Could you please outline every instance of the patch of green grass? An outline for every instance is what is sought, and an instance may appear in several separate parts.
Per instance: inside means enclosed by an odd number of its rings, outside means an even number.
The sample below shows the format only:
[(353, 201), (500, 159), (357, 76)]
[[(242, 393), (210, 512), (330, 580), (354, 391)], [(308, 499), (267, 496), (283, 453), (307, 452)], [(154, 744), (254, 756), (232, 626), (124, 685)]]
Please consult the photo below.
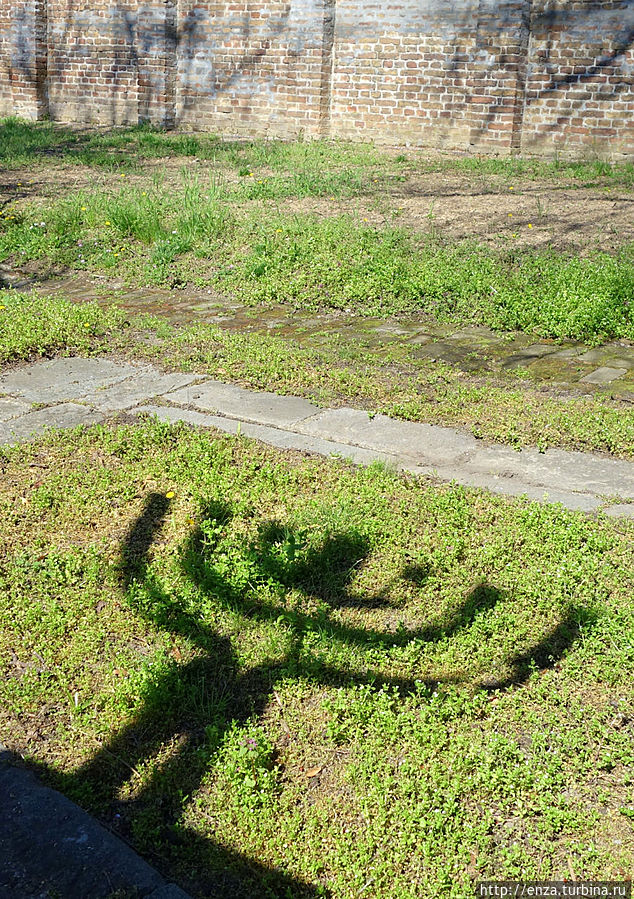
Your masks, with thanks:
[(0, 722), (5, 742), (39, 767), (46, 779), (99, 815), (196, 896), (206, 896), (221, 882), (236, 896), (401, 899), (467, 899), (479, 879), (565, 879), (621, 879), (634, 849), (631, 703), (634, 636), (631, 522), (588, 518), (565, 510), (402, 478), (378, 465), (359, 469), (263, 448), (251, 441), (150, 423), (49, 436), (35, 445), (2, 450), (0, 561)]
[(316, 174), (340, 170), (388, 172), (457, 172), (504, 179), (566, 181), (578, 186), (616, 187), (627, 190), (634, 188), (634, 163), (614, 163), (598, 159), (545, 159), (525, 157), (444, 157), (422, 150), (405, 150), (397, 154), (377, 148), (370, 143), (341, 140), (225, 140), (213, 134), (167, 132), (148, 124), (99, 130), (79, 129), (50, 122), (30, 122), (13, 117), (0, 120), (0, 158), (5, 165), (19, 166), (41, 159), (51, 162), (58, 159), (66, 163), (101, 167), (107, 169), (135, 169), (138, 160), (174, 157), (193, 158), (216, 163), (244, 175), (257, 168), (285, 174), (300, 172)]
[(72, 130), (48, 122), (32, 123), (14, 117), (0, 119), (0, 155), (3, 165), (23, 165), (40, 156), (64, 151), (73, 140)]
[[(236, 189), (227, 189), (219, 179), (205, 183), (186, 178), (182, 191), (168, 192), (158, 186), (147, 190), (126, 186), (118, 191), (74, 194), (48, 206), (6, 207), (0, 221), (0, 259), (13, 258), (17, 263), (40, 258), (76, 268), (118, 269), (152, 284), (210, 284), (226, 292), (237, 292), (244, 303), (284, 302), (303, 308), (340, 309), (366, 315), (417, 313), (448, 321), (485, 324), (493, 328), (530, 331), (543, 336), (591, 341), (634, 337), (634, 251), (627, 245), (616, 256), (598, 252), (585, 258), (513, 248), (499, 253), (472, 242), (444, 243), (430, 239), (422, 242), (403, 229), (366, 226), (347, 216), (329, 218), (307, 215), (293, 215), (234, 208)], [(269, 189), (264, 179), (236, 192)], [(301, 191), (302, 175), (284, 185)], [(351, 187), (347, 179), (337, 176), (340, 191)], [(281, 189), (277, 181), (270, 190)]]
[(0, 160), (5, 167), (15, 167), (31, 165), (36, 161), (44, 161), (50, 164), (56, 160), (61, 160), (67, 163), (91, 166), (111, 171), (123, 170), (132, 171), (137, 167), (134, 157), (124, 152), (117, 152), (117, 143), (110, 138), (92, 133), (79, 131), (67, 126), (62, 126), (49, 122), (32, 123), (12, 117), (0, 120)]
[[(415, 170), (434, 171), (463, 172), (469, 174), (489, 176), (500, 176), (506, 179), (535, 180), (558, 180), (569, 179), (576, 186), (587, 187), (599, 184), (604, 187), (617, 187), (628, 190), (634, 188), (634, 164), (630, 162), (614, 163), (599, 159), (578, 160), (557, 158), (553, 159), (542, 159), (516, 156), (505, 157), (465, 156), (461, 157), (429, 160), (423, 159), (414, 163)], [(411, 164), (411, 160), (402, 159), (406, 162)]]
[(227, 266), (216, 275), (215, 282), (221, 288), (257, 302), (287, 302), (303, 308), (340, 309), (370, 315), (421, 313), (445, 321), (485, 324), (496, 329), (530, 331), (543, 336), (570, 337), (584, 340), (634, 336), (634, 255), (630, 246), (615, 257), (601, 252), (587, 258), (566, 257), (561, 254), (513, 250), (500, 255), (472, 242), (460, 243), (416, 242), (412, 235), (401, 229), (364, 227), (345, 217), (322, 219), (307, 216), (281, 217), (249, 222)]
[(252, 169), (261, 168), (284, 174), (302, 172), (316, 175), (333, 168), (367, 168), (390, 164), (389, 156), (378, 151), (370, 144), (345, 141), (296, 141), (268, 140), (238, 141), (224, 140), (213, 134), (170, 133), (146, 124), (99, 130), (81, 130), (50, 122), (34, 123), (13, 117), (0, 119), (0, 158), (4, 165), (14, 167), (41, 161), (93, 166), (114, 170), (121, 169), (134, 170), (140, 160), (174, 157), (193, 158), (217, 163), (222, 167), (246, 174)]
[(128, 325), (124, 312), (115, 308), (103, 310), (93, 304), (77, 304), (57, 299), (42, 298), (34, 299), (21, 294), (5, 293), (0, 292), (0, 364), (54, 355), (61, 352), (67, 355), (106, 352), (111, 344), (112, 339)]
[[(324, 197), (335, 199), (358, 196), (369, 190), (370, 182), (367, 176), (363, 172), (347, 169), (337, 172), (307, 169), (291, 175), (256, 178), (252, 172), (245, 175), (237, 189), (232, 190), (227, 200), (234, 199), (238, 201), (247, 200), (280, 200), (293, 198)], [(373, 182), (379, 182), (376, 177)]]
[(504, 385), (492, 378), (472, 383), (451, 367), (422, 360), (408, 362), (336, 339), (317, 349), (274, 336), (225, 331), (208, 323), (178, 327), (158, 318), (143, 316), (128, 318), (122, 311), (111, 307), (104, 311), (94, 304), (78, 305), (61, 298), (42, 298), (8, 291), (2, 297), (0, 313), (0, 363), (56, 354), (94, 354), (112, 352), (155, 362), (160, 366), (203, 373), (252, 388), (287, 394), (297, 394), (324, 405), (348, 404), (404, 419), (465, 427), (478, 437), (515, 446), (560, 447), (590, 451), (601, 451), (628, 458), (634, 457), (634, 415), (630, 405), (601, 397), (550, 396), (527, 384)]

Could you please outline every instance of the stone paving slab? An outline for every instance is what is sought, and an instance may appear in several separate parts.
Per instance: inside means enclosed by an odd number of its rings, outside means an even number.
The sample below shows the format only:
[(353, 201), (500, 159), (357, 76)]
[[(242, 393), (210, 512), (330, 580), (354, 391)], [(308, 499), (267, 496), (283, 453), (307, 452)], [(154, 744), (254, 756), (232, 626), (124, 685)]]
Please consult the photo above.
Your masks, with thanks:
[[(165, 373), (150, 365), (141, 366), (96, 359), (62, 359), (17, 368), (0, 376), (0, 444), (26, 440), (48, 428), (62, 428), (102, 421), (109, 413), (125, 410), (134, 415), (146, 412), (167, 421), (180, 421), (255, 438), (274, 446), (345, 458), (364, 465), (379, 459), (397, 468), (513, 496), (525, 495), (532, 499), (563, 503), (567, 508), (589, 511), (604, 509), (616, 516), (630, 517), (634, 503), (634, 463), (602, 456), (551, 449), (542, 454), (533, 448), (518, 452), (505, 446), (489, 445), (460, 430), (422, 423), (399, 421), (351, 408), (321, 409), (302, 398), (255, 391), (208, 379), (197, 383), (198, 375)], [(69, 392), (77, 401), (53, 404), (32, 411), (29, 402), (46, 404)]]
[(81, 402), (94, 407), (104, 412), (124, 411), (152, 398), (157, 397), (186, 386), (197, 380), (197, 376), (193, 375), (176, 373), (162, 373), (153, 368), (149, 370), (138, 370), (125, 380), (106, 388), (80, 395)]
[(0, 444), (11, 444), (29, 440), (51, 428), (71, 428), (81, 425), (88, 425), (102, 421), (104, 416), (95, 410), (75, 403), (64, 403), (31, 412), (4, 422), (0, 422)]
[[(467, 487), (484, 489), (495, 494), (514, 497), (524, 497), (533, 501), (551, 503), (560, 503), (571, 511), (596, 512), (604, 507), (605, 501), (596, 495), (539, 486), (531, 483), (525, 479), (510, 472), (495, 474), (467, 470), (463, 468), (450, 468), (432, 472), (427, 468), (412, 469), (415, 474), (435, 475), (443, 480), (451, 481)], [(623, 516), (627, 518), (629, 505), (622, 505)], [(634, 510), (634, 504), (630, 507)]]
[(156, 416), (159, 420), (170, 423), (182, 422), (197, 426), (212, 428), (234, 435), (239, 434), (282, 449), (292, 449), (330, 457), (339, 457), (348, 459), (358, 464), (369, 464), (376, 461), (386, 462), (397, 468), (403, 468), (402, 460), (395, 454), (386, 453), (353, 445), (305, 435), (292, 431), (227, 418), (181, 408), (148, 405), (136, 408), (130, 414)]
[(421, 464), (445, 466), (477, 450), (477, 441), (472, 436), (454, 429), (420, 423), (394, 420), (380, 413), (370, 418), (367, 412), (348, 408), (326, 410), (298, 424), (295, 429), (301, 433), (345, 443), (351, 443), (374, 450), (404, 456)]
[(213, 412), (248, 421), (280, 427), (287, 427), (319, 412), (319, 408), (304, 399), (292, 396), (282, 396), (267, 392), (247, 390), (238, 386), (213, 380), (208, 380), (201, 384), (183, 388), (165, 396), (167, 400), (178, 405), (192, 405), (203, 411)]
[[(427, 458), (420, 438), (414, 446), (394, 446), (391, 453), (382, 449), (388, 442), (382, 427), (378, 431), (378, 438), (373, 445), (362, 425), (376, 421), (360, 410), (331, 410), (300, 423), (293, 432), (174, 407), (146, 406), (133, 410), (133, 414), (150, 414), (168, 422), (184, 421), (196, 425), (254, 438), (273, 446), (350, 459), (360, 465), (380, 460), (412, 473), (490, 490), (494, 493), (562, 504), (569, 509), (590, 512), (603, 508), (614, 508), (613, 516), (630, 517), (634, 512), (634, 503), (610, 503), (607, 495), (634, 499), (634, 467), (630, 462), (552, 449), (544, 453), (531, 450), (520, 452), (504, 447), (487, 447), (474, 440), (471, 452), (444, 453), (442, 464), (435, 464), (432, 453)], [(337, 430), (331, 426), (333, 419), (339, 424), (343, 418), (345, 425)], [(330, 426), (321, 430), (322, 415)], [(423, 430), (449, 430), (422, 425)], [(356, 421), (359, 426), (360, 438), (351, 424)], [(404, 424), (387, 419), (389, 427)], [(450, 437), (464, 437), (458, 431)], [(581, 478), (574, 477), (577, 468)]]
[(634, 503), (628, 504), (614, 504), (604, 509), (605, 514), (611, 517), (634, 519)]
[(123, 842), (63, 795), (42, 785), (30, 771), (12, 765), (12, 755), (0, 746), (0, 892), (2, 899), (105, 899), (117, 891), (147, 899), (188, 899), (187, 894), (173, 884), (168, 884), (163, 877)]
[(31, 405), (29, 402), (13, 398), (6, 398), (0, 397), (0, 422), (4, 422), (24, 414), (31, 409)]
[(615, 368), (608, 366), (601, 366), (594, 371), (580, 379), (580, 382), (585, 383), (598, 385), (607, 384), (627, 374), (627, 369), (623, 368)]
[(597, 347), (577, 356), (578, 361), (588, 364), (597, 364), (606, 363), (609, 359), (612, 363), (612, 367), (621, 368), (628, 370), (634, 367), (634, 359), (626, 357), (624, 352), (620, 356), (615, 354), (614, 348), (609, 349), (605, 347)]
[(530, 448), (518, 452), (506, 446), (479, 446), (476, 454), (464, 462), (465, 472), (487, 473), (508, 478), (517, 477), (537, 487), (543, 487), (550, 491), (580, 492), (602, 496), (616, 496), (623, 499), (634, 499), (634, 465), (629, 462), (597, 455), (557, 449), (549, 449), (542, 453)]
[(0, 394), (7, 394), (33, 402), (46, 403), (59, 403), (80, 398), (90, 392), (111, 386), (130, 377), (139, 371), (139, 367), (124, 363), (113, 362), (106, 359), (81, 358), (73, 357), (39, 362), (16, 368), (0, 376)]
[(553, 354), (558, 350), (556, 346), (540, 344), (530, 346), (520, 349), (503, 360), (502, 367), (506, 369), (521, 368), (525, 368), (532, 362)]

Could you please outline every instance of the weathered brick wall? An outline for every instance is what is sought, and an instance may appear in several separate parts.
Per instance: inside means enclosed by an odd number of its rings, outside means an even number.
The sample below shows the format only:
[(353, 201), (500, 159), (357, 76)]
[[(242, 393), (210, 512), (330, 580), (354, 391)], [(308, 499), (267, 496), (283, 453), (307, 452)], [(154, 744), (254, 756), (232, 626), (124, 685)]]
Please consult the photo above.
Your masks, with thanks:
[(0, 113), (13, 114), (34, 119), (42, 117), (47, 112), (47, 23), (46, 0), (18, 0), (14, 2), (0, 1)]
[(532, 9), (527, 79), (522, 132), (522, 148), (533, 152), (578, 151), (594, 149), (600, 152), (607, 147), (613, 153), (634, 154), (634, 4), (629, 0), (603, 0), (599, 2), (539, 0)]
[(48, 0), (48, 95), (49, 113), (53, 119), (84, 122), (133, 123), (148, 120), (164, 125), (174, 125), (173, 111), (175, 86), (176, 11), (173, 2), (137, 5), (115, 5), (109, 0)]
[(290, 135), (302, 131), (318, 133), (323, 112), (321, 102), (323, 70), (328, 61), (324, 40), (324, 26), (329, 7), (321, 0), (181, 0), (179, 7), (177, 118), (182, 124), (234, 133)]
[(149, 121), (233, 134), (324, 135), (495, 152), (598, 152), (604, 155), (634, 155), (634, 0), (164, 0), (115, 2), (107, 0), (0, 0), (0, 112), (70, 121), (114, 123)]
[(520, 88), (519, 73), (523, 48), (527, 43), (526, 0), (520, 2), (471, 0), (455, 3), (450, 0), (430, 0), (423, 7), (418, 0), (405, 0), (394, 6), (375, 0), (338, 0), (334, 52), (336, 67), (332, 91), (333, 122), (337, 134), (351, 136), (360, 134), (379, 140), (403, 141), (447, 147), (489, 146), (503, 150), (518, 145), (513, 122)]
[(107, 121), (115, 123), (136, 122), (138, 115), (138, 76), (135, 49), (136, 11), (119, 5), (115, 6), (103, 0), (48, 0), (49, 25), (48, 32), (48, 56), (49, 108), (51, 117), (55, 119), (89, 122)]
[(11, 10), (7, 3), (0, 5), (0, 115), (10, 114), (13, 110), (13, 102), (10, 78), (11, 37)]

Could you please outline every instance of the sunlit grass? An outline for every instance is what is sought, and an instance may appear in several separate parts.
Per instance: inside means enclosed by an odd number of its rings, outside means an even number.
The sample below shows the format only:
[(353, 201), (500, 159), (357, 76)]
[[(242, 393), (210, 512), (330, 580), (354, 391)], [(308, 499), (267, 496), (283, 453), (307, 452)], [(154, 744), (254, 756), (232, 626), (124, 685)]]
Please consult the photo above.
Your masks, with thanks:
[(481, 376), (472, 384), (461, 372), (430, 360), (397, 359), (363, 345), (345, 346), (336, 337), (317, 348), (274, 336), (225, 330), (206, 323), (177, 327), (162, 319), (145, 316), (130, 317), (115, 307), (101, 309), (93, 303), (76, 304), (59, 297), (46, 298), (6, 291), (0, 305), (0, 363), (54, 355), (115, 353), (152, 361), (160, 366), (198, 372), (253, 388), (300, 395), (324, 405), (347, 404), (405, 419), (464, 427), (479, 437), (519, 447), (529, 445), (544, 449), (550, 446), (605, 452), (628, 458), (634, 457), (634, 414), (628, 404), (600, 396), (554, 396), (526, 383), (503, 383)]
[(3, 741), (35, 764), (43, 776), (122, 833), (197, 896), (209, 896), (209, 878), (231, 874), (234, 895), (356, 898), (362, 888), (374, 899), (467, 898), (476, 879), (563, 879), (572, 867), (588, 879), (619, 879), (632, 853), (631, 665), (634, 636), (631, 523), (589, 518), (554, 507), (492, 498), (483, 493), (402, 478), (380, 466), (359, 469), (263, 448), (254, 442), (153, 424), (47, 437), (36, 445), (1, 451), (3, 476), (0, 486), (0, 651)]
[(473, 241), (457, 242), (422, 239), (402, 228), (366, 226), (349, 216), (324, 217), (269, 211), (264, 218), (261, 209), (235, 204), (239, 192), (267, 190), (266, 182), (247, 178), (248, 188), (228, 186), (220, 177), (206, 181), (186, 177), (179, 191), (156, 187), (122, 186), (117, 191), (76, 193), (50, 205), (7, 206), (0, 217), (0, 259), (13, 258), (16, 263), (39, 258), (79, 269), (114, 269), (146, 283), (210, 285), (252, 303), (286, 303), (303, 308), (348, 310), (364, 315), (418, 313), (457, 323), (477, 323), (500, 329), (531, 331), (542, 336), (588, 340), (634, 337), (634, 258), (631, 246), (624, 246), (616, 256), (601, 251), (582, 258), (545, 251), (510, 249), (494, 251)]

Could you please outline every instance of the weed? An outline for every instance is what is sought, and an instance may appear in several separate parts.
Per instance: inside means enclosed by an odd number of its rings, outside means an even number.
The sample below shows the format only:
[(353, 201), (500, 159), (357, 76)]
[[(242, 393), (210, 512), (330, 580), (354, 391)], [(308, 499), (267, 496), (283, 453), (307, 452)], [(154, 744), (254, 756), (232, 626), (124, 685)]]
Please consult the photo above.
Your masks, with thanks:
[(497, 253), (473, 242), (443, 243), (436, 237), (421, 243), (408, 231), (392, 227), (372, 228), (344, 216), (323, 219), (307, 215), (286, 216), (273, 214), (263, 219), (259, 212), (232, 212), (221, 184), (186, 179), (181, 193), (127, 187), (116, 193), (79, 193), (46, 208), (23, 209), (21, 216), (6, 215), (0, 230), (0, 258), (12, 257), (17, 261), (42, 258), (78, 268), (124, 268), (132, 278), (142, 275), (148, 283), (186, 283), (191, 280), (191, 257), (202, 261), (197, 283), (209, 283), (226, 292), (238, 292), (244, 301), (255, 303), (287, 303), (304, 308), (340, 309), (367, 315), (417, 313), (448, 321), (485, 324), (494, 328), (524, 330), (551, 337), (570, 337), (588, 341), (634, 337), (634, 256), (630, 245), (614, 256), (601, 252), (585, 258), (533, 251)]

